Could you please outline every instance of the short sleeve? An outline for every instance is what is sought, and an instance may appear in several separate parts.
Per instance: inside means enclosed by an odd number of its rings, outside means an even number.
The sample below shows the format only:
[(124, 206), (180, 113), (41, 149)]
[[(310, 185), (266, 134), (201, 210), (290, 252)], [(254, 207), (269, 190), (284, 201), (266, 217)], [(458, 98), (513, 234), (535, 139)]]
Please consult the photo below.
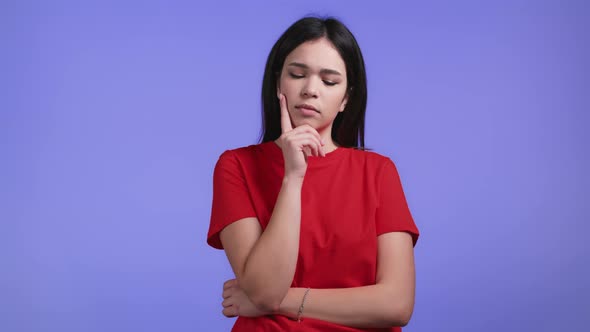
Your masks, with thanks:
[(381, 170), (380, 179), (378, 184), (379, 192), (378, 205), (376, 213), (376, 230), (378, 235), (390, 232), (407, 232), (412, 236), (414, 247), (420, 234), (410, 212), (403, 190), (402, 185), (395, 165), (388, 157)]
[(246, 182), (243, 169), (240, 164), (235, 152), (229, 151), (225, 151), (220, 157), (215, 167), (213, 177), (213, 191), (212, 206), (209, 230), (207, 237), (207, 243), (211, 246), (218, 249), (223, 249), (219, 235), (223, 228), (236, 221), (248, 217), (254, 217), (256, 216), (252, 201)]

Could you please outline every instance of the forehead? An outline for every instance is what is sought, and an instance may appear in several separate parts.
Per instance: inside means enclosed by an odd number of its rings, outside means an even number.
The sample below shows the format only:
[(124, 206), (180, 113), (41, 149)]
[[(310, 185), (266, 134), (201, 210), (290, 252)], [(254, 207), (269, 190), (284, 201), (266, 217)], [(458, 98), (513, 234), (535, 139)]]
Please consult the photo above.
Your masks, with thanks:
[(320, 39), (304, 42), (292, 51), (285, 60), (285, 66), (292, 62), (304, 63), (313, 70), (330, 69), (336, 70), (342, 73), (346, 73), (345, 64), (342, 58), (331, 42), (324, 38), (320, 38)]

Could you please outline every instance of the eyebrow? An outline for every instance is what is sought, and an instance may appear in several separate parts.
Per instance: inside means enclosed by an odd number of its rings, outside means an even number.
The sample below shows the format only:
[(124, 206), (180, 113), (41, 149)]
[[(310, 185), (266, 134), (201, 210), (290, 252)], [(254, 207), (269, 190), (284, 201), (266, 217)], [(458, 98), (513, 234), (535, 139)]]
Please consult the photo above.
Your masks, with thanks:
[[(327, 74), (340, 75), (341, 77), (341, 73), (335, 70), (331, 69), (321, 69), (320, 72), (322, 74)], [(305, 69), (309, 69), (309, 65), (308, 67), (306, 64), (295, 62), (293, 62), (288, 65), (288, 66), (292, 66), (301, 68)]]

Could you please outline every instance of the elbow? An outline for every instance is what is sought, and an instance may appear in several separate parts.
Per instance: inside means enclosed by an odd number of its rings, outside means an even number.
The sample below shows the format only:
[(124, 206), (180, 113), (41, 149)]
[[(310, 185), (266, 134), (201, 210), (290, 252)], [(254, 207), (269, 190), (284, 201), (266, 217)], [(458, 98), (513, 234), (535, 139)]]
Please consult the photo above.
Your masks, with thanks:
[(406, 294), (398, 292), (387, 292), (384, 298), (382, 308), (384, 308), (382, 315), (384, 322), (387, 327), (402, 327), (407, 326), (413, 314), (414, 302), (413, 294), (408, 293)]
[(268, 314), (270, 314), (278, 312), (281, 304), (285, 295), (288, 290), (288, 288), (283, 291), (265, 284), (264, 285), (257, 282), (251, 282), (252, 279), (247, 279), (243, 278), (237, 282), (242, 286), (243, 290), (252, 304), (258, 309)]
[(254, 294), (250, 299), (255, 306), (260, 310), (264, 312), (270, 313), (274, 313), (278, 312), (281, 304), (282, 300), (275, 296), (270, 296), (270, 294)]
[(413, 303), (401, 303), (400, 305), (394, 306), (391, 309), (388, 315), (389, 321), (391, 326), (396, 326), (403, 327), (408, 325), (413, 313)]
[(396, 318), (397, 320), (396, 325), (401, 327), (405, 327), (409, 322), (411, 318), (412, 314), (412, 310), (411, 309), (409, 310), (403, 310), (399, 312), (398, 313)]
[(269, 287), (256, 287), (255, 285), (251, 285), (255, 287), (244, 287), (244, 290), (247, 296), (250, 300), (253, 305), (260, 310), (267, 313), (277, 313), (281, 304), (285, 294), (281, 296), (272, 291)]

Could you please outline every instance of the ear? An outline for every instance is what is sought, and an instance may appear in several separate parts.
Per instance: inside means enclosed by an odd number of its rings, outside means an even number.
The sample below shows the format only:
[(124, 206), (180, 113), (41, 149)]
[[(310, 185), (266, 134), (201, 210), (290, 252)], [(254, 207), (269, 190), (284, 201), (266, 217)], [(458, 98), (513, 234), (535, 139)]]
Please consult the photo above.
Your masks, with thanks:
[(343, 100), (340, 106), (340, 108), (339, 112), (343, 112), (345, 108), (348, 101), (348, 93)]

